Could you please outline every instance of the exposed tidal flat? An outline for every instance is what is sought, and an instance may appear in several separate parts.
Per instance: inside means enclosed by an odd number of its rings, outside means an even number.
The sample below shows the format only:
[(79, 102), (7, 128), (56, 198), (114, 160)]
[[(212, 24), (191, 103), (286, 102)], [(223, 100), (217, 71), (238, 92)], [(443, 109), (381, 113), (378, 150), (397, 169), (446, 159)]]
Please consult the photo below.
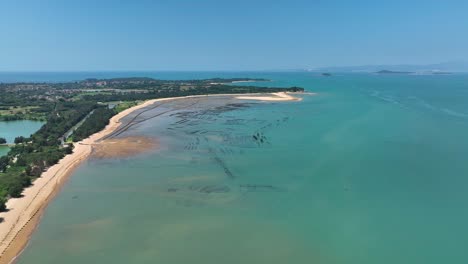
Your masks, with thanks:
[[(129, 157), (92, 157), (79, 167), (47, 209), (27, 248), (18, 259), (18, 263), (344, 263), (443, 263), (447, 261), (462, 263), (468, 261), (465, 246), (468, 235), (466, 202), (467, 197), (468, 149), (468, 92), (466, 75), (442, 76), (378, 76), (359, 74), (346, 74), (325, 78), (307, 73), (264, 74), (255, 76), (274, 80), (270, 85), (301, 86), (318, 93), (297, 102), (261, 102), (225, 97), (179, 100), (151, 109), (138, 117), (140, 121), (115, 138), (137, 137), (154, 139), (157, 143), (157, 149)], [(122, 120), (127, 121), (136, 116), (136, 112)]]

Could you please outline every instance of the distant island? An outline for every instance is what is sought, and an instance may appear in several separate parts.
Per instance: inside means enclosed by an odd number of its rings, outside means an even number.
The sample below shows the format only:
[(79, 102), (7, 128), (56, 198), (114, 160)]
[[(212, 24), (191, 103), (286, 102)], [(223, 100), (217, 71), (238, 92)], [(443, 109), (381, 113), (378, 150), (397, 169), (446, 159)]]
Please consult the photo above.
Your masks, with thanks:
[(214, 79), (209, 79), (206, 81), (210, 81), (213, 83), (218, 83), (222, 84), (231, 83), (235, 83), (252, 82), (267, 82), (272, 80), (261, 78), (232, 78), (228, 79), (218, 78), (212, 78)]
[[(468, 72), (468, 61), (450, 61), (448, 62), (437, 63), (431, 64), (383, 64), (365, 65), (343, 66), (320, 67), (309, 69), (305, 69), (306, 71), (325, 72), (340, 72), (344, 73), (349, 72), (363, 72), (374, 73), (384, 69), (384, 70), (409, 72), (420, 73), (427, 73), (439, 71), (444, 72)], [(303, 71), (304, 69), (300, 70)]]
[(375, 73), (380, 74), (413, 74), (414, 72), (398, 71), (385, 70), (381, 70)]
[(450, 72), (436, 71), (433, 71), (432, 74), (437, 75), (448, 75), (453, 73)]
[(420, 71), (416, 72), (400, 71), (382, 70), (375, 73), (380, 74), (406, 74), (425, 75), (445, 75), (452, 74), (451, 72), (439, 71), (435, 70), (427, 71)]
[(126, 78), (119, 78), (103, 79), (89, 78), (84, 80), (78, 83), (89, 86), (118, 85), (144, 85), (142, 84), (150, 85), (171, 84), (184, 83), (188, 83), (200, 85), (207, 84), (225, 84), (241, 82), (255, 82), (270, 81), (269, 79), (259, 78), (215, 78), (195, 80), (162, 80), (145, 77), (130, 77)]
[(327, 73), (323, 73), (320, 75), (327, 77), (333, 76), (331, 75), (333, 74), (329, 73), (325, 72)]

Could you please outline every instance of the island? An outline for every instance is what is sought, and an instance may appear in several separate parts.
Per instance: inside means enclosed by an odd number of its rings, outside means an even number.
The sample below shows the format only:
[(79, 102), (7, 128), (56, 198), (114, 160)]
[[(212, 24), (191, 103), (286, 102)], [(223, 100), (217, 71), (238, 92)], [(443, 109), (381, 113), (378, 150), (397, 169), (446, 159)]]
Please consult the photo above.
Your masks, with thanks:
[(399, 71), (383, 70), (381, 70), (375, 73), (380, 74), (412, 74), (415, 72)]
[(414, 72), (400, 71), (382, 70), (375, 73), (380, 74), (403, 74), (403, 75), (407, 74), (426, 75), (446, 75), (453, 74), (450, 72), (435, 70), (427, 70)]
[(435, 75), (448, 75), (452, 74), (451, 72), (439, 71), (432, 71), (432, 74)]

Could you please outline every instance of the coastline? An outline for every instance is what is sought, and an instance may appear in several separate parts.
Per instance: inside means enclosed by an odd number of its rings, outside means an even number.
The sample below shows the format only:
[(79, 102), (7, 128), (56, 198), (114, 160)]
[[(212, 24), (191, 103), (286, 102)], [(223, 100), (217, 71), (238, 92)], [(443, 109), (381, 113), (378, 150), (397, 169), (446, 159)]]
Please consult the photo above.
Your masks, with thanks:
[(253, 95), (245, 96), (246, 95), (236, 96), (235, 98), (243, 100), (252, 100), (271, 101), (299, 101), (303, 99), (291, 96), (289, 93), (283, 92), (279, 92), (270, 94), (275, 96), (257, 96)]
[(149, 100), (120, 112), (111, 118), (108, 125), (102, 130), (79, 142), (75, 143), (73, 153), (66, 156), (53, 166), (44, 171), (39, 178), (34, 181), (32, 185), (23, 191), (23, 197), (9, 199), (6, 205), (8, 211), (0, 213), (0, 217), (4, 219), (0, 224), (0, 264), (12, 263), (25, 247), (38, 224), (44, 210), (48, 204), (55, 196), (71, 174), (78, 166), (89, 157), (93, 149), (93, 145), (99, 144), (100, 140), (114, 131), (121, 125), (121, 119), (135, 111), (148, 106), (156, 102), (198, 97), (231, 96), (236, 99), (245, 100), (274, 101), (297, 101), (301, 98), (294, 97), (285, 91), (280, 93), (256, 94), (223, 94), (197, 95), (180, 97), (162, 98)]

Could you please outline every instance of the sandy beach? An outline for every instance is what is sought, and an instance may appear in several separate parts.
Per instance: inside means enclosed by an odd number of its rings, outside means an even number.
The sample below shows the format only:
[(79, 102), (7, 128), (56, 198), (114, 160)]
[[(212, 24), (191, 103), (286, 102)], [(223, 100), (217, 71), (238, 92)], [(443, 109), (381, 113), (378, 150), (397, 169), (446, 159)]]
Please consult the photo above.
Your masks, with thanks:
[[(74, 150), (72, 154), (66, 156), (55, 165), (49, 168), (42, 173), (41, 177), (34, 181), (31, 187), (26, 188), (23, 192), (23, 197), (10, 199), (7, 203), (7, 211), (0, 213), (0, 218), (4, 219), (0, 224), (0, 264), (13, 262), (16, 257), (26, 245), (30, 236), (36, 227), (45, 208), (66, 181), (71, 172), (82, 162), (88, 158), (95, 147), (97, 150), (97, 157), (113, 157), (106, 155), (106, 152), (113, 152), (120, 151), (119, 147), (123, 144), (129, 144), (129, 147), (123, 152), (130, 153), (135, 153), (138, 146), (141, 142), (148, 143), (141, 139), (128, 139), (121, 144), (117, 141), (101, 140), (102, 138), (116, 130), (121, 124), (120, 120), (124, 117), (136, 110), (146, 107), (156, 102), (171, 100), (180, 100), (184, 98), (215, 96), (223, 96), (228, 94), (222, 95), (208, 95), (155, 99), (147, 101), (141, 104), (125, 110), (111, 118), (110, 123), (101, 131), (80, 142), (74, 144)], [(234, 95), (230, 94), (228, 95), (243, 100), (280, 101), (297, 101), (302, 99), (294, 97), (290, 94), (281, 92), (282, 93), (264, 94), (258, 96), (251, 94)], [(158, 145), (154, 142), (150, 142), (151, 148)], [(132, 147), (132, 143), (138, 144)], [(109, 144), (109, 146), (98, 146), (103, 145)]]
[(244, 95), (235, 97), (238, 99), (245, 100), (251, 100), (270, 101), (299, 101), (303, 99), (295, 97), (294, 97), (289, 94), (290, 93), (282, 92), (277, 92), (279, 93), (274, 93), (267, 95), (262, 96), (254, 95), (250, 95), (246, 96)]

